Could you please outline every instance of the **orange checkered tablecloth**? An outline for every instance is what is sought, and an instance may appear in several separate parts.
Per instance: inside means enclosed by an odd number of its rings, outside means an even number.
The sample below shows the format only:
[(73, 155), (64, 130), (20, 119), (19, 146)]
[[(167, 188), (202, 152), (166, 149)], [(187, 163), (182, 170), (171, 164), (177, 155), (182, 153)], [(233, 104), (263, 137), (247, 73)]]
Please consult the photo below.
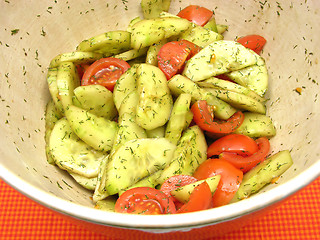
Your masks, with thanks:
[[(59, 239), (64, 240), (110, 240), (110, 238), (89, 231), (70, 222), (28, 199), (0, 180), (0, 240), (14, 240), (18, 239), (29, 240), (55, 240)], [(239, 230), (213, 240), (230, 240), (234, 239), (239, 240), (298, 240), (320, 240), (320, 177), (317, 180), (271, 212), (267, 215)]]

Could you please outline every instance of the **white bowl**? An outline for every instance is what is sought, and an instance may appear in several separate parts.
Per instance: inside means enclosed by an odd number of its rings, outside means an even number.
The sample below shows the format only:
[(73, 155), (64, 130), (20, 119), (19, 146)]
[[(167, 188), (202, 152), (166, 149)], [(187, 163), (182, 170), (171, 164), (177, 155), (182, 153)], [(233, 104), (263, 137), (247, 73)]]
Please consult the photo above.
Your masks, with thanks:
[[(0, 84), (0, 103), (1, 109), (0, 120), (0, 174), (1, 178), (22, 193), (39, 203), (55, 211), (84, 223), (95, 226), (99, 232), (112, 235), (115, 231), (118, 237), (125, 237), (124, 229), (135, 229), (139, 235), (141, 240), (150, 233), (161, 233), (172, 232), (177, 236), (190, 236), (204, 229), (208, 232), (198, 237), (207, 237), (233, 230), (264, 209), (268, 209), (307, 185), (320, 175), (320, 133), (320, 119), (319, 86), (318, 81), (320, 73), (318, 50), (320, 43), (318, 28), (320, 21), (320, 3), (316, 1), (261, 1), (203, 0), (195, 3), (215, 11), (217, 23), (229, 25), (229, 30), (225, 35), (225, 39), (235, 39), (238, 35), (259, 34), (268, 39), (262, 55), (266, 60), (270, 77), (270, 84), (268, 92), (268, 114), (273, 120), (277, 128), (277, 135), (271, 140), (272, 152), (287, 149), (291, 151), (294, 164), (280, 179), (277, 184), (271, 184), (258, 194), (242, 201), (214, 209), (181, 215), (146, 216), (128, 215), (105, 212), (94, 209), (90, 198), (91, 193), (77, 185), (71, 177), (63, 171), (47, 163), (44, 148), (44, 111), (49, 95), (46, 79), (47, 68), (51, 59), (60, 53), (73, 51), (80, 41), (107, 31), (126, 28), (131, 19), (142, 14), (138, 0), (120, 1), (78, 1), (69, 1), (1, 1), (0, 6), (3, 12), (0, 16), (1, 79)], [(173, 0), (169, 12), (176, 13), (182, 8), (195, 2)], [(294, 90), (298, 87), (302, 88), (301, 95)]]

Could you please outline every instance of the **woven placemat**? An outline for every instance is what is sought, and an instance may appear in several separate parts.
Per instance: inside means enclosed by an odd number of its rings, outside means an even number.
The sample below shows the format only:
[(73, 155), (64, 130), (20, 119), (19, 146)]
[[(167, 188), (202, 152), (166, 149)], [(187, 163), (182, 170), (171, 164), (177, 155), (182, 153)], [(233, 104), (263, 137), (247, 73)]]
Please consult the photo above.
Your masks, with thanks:
[[(14, 240), (18, 239), (29, 240), (55, 240), (59, 239), (64, 240), (112, 240), (109, 238), (89, 231), (66, 220), (60, 216), (55, 214), (27, 198), (0, 180), (0, 240)], [(267, 215), (251, 223), (247, 226), (239, 230), (215, 239), (216, 240), (228, 240), (232, 239), (243, 240), (292, 240), (290, 239), (299, 240), (315, 240), (320, 239), (320, 177), (318, 179), (281, 205)]]

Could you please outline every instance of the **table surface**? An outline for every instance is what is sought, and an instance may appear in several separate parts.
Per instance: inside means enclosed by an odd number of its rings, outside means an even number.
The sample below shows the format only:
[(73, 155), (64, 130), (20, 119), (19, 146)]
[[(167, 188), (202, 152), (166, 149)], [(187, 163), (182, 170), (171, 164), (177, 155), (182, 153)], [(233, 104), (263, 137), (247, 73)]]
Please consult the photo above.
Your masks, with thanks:
[[(19, 239), (30, 240), (28, 239), (37, 240), (65, 239), (72, 240), (112, 240), (109, 238), (89, 231), (66, 220), (60, 216), (55, 214), (27, 198), (0, 180), (0, 240), (14, 240)], [(294, 239), (315, 240), (320, 239), (320, 177), (318, 179), (264, 217), (239, 230), (213, 240), (228, 240), (232, 239), (243, 240), (250, 240), (254, 239), (263, 240), (289, 240)]]

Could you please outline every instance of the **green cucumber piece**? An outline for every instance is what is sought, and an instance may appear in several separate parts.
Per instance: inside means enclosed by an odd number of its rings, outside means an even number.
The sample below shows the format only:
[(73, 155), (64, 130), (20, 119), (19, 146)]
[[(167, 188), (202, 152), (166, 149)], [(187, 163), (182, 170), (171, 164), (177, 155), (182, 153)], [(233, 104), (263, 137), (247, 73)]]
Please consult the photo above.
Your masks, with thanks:
[(85, 177), (81, 175), (75, 173), (69, 172), (69, 173), (78, 184), (85, 188), (89, 190), (95, 190), (96, 185), (97, 181), (98, 178), (96, 177), (91, 178)]
[(132, 28), (134, 25), (135, 24), (143, 19), (139, 18), (141, 17), (140, 16), (133, 18), (129, 23), (129, 24), (126, 31), (131, 33), (132, 32)]
[(110, 157), (110, 155), (107, 156), (109, 157), (104, 158), (101, 162), (99, 168), (97, 180), (96, 187), (93, 194), (92, 199), (95, 202), (97, 202), (104, 199), (108, 197), (109, 195), (104, 189), (105, 180), (106, 176), (106, 167)]
[(111, 91), (104, 87), (100, 85), (89, 85), (87, 86), (80, 86), (74, 89), (74, 93), (73, 104), (76, 106), (88, 111), (93, 114), (99, 117), (103, 117), (107, 119), (112, 120), (117, 116), (117, 110), (113, 101), (113, 95)]
[(58, 66), (57, 77), (56, 82), (57, 80), (57, 85), (59, 93), (59, 97), (61, 101), (63, 107), (63, 111), (67, 111), (66, 110), (67, 107), (73, 104), (74, 89), (78, 87), (80, 85), (80, 81), (75, 65), (71, 62), (63, 62)]
[(112, 155), (110, 160), (107, 164), (105, 190), (111, 195), (115, 194), (122, 190), (126, 189), (143, 178), (155, 172), (164, 168), (171, 161), (175, 149), (175, 145), (171, 144), (166, 138), (158, 138), (156, 139), (137, 139), (129, 141), (120, 146), (116, 152)]
[(191, 193), (192, 193), (195, 188), (205, 181), (206, 181), (209, 186), (210, 189), (212, 194), (213, 195), (219, 183), (221, 176), (219, 175), (215, 175), (215, 176), (202, 180), (197, 181), (193, 183), (183, 186), (171, 191), (171, 195), (181, 202), (183, 203), (187, 203), (189, 201)]
[(163, 126), (161, 126), (157, 128), (150, 130), (146, 130), (147, 137), (150, 138), (164, 138), (165, 136), (165, 125)]
[(193, 115), (190, 110), (191, 98), (191, 94), (185, 93), (183, 93), (179, 95), (179, 96), (176, 100), (173, 106), (169, 121), (168, 122), (166, 127), (165, 136), (168, 140), (174, 144), (177, 144), (181, 137), (182, 132), (189, 126), (193, 118)]
[(119, 112), (119, 116), (120, 118), (123, 114), (128, 113), (136, 115), (136, 109), (139, 102), (139, 95), (137, 90), (134, 90), (128, 94), (123, 100), (120, 107)]
[(253, 65), (257, 63), (257, 56), (253, 51), (234, 41), (223, 40), (219, 40), (211, 43), (205, 47), (198, 53), (188, 60), (183, 71), (183, 75), (194, 81), (198, 81), (206, 79), (210, 77), (226, 73), (231, 71), (235, 71)]
[(206, 100), (209, 105), (215, 106), (215, 110), (214, 113), (216, 118), (223, 119), (227, 119), (231, 117), (237, 110), (229, 104), (221, 100), (208, 91), (200, 87), (193, 81), (184, 76), (177, 74), (168, 81), (168, 85), (170, 89), (172, 94), (177, 97), (182, 93), (188, 93), (192, 95), (192, 103), (198, 100)]
[(71, 105), (66, 109), (65, 113), (71, 127), (76, 135), (90, 146), (97, 150), (104, 152), (109, 152), (113, 145), (115, 134), (118, 128), (118, 124), (116, 122), (106, 119), (102, 117), (98, 117), (95, 115), (87, 111), (72, 105)]
[(147, 52), (146, 60), (145, 61), (146, 63), (151, 65), (158, 66), (158, 58), (157, 60), (158, 53), (162, 46), (166, 43), (167, 43), (167, 39), (164, 39), (150, 46)]
[(47, 74), (47, 81), (50, 94), (58, 110), (62, 113), (64, 112), (62, 104), (59, 96), (59, 92), (57, 84), (57, 77), (58, 69), (56, 68), (49, 68)]
[(166, 12), (169, 11), (171, 0), (141, 0), (141, 8), (145, 19), (150, 19), (159, 17), (161, 12), (166, 11)]
[(243, 179), (237, 192), (235, 196), (231, 202), (244, 199), (257, 192), (266, 185), (270, 183), (274, 179), (278, 177), (284, 173), (293, 163), (290, 152), (287, 150), (283, 150), (273, 155), (249, 171), (245, 175), (244, 173)]
[(62, 62), (72, 62), (75, 64), (87, 63), (91, 63), (103, 57), (104, 56), (100, 53), (88, 52), (80, 52), (76, 51), (74, 52), (64, 53), (60, 54), (51, 60), (50, 64), (50, 68), (55, 68), (59, 66)]
[(253, 138), (263, 137), (267, 137), (270, 138), (276, 135), (276, 129), (270, 117), (267, 116), (262, 114), (248, 112), (244, 112), (244, 120), (242, 124), (234, 131), (234, 133), (246, 135)]
[(120, 59), (121, 59), (125, 61), (129, 61), (142, 56), (145, 56), (148, 50), (148, 47), (144, 48), (138, 49), (132, 49), (122, 53), (118, 54), (113, 57)]
[(214, 15), (203, 27), (210, 30), (215, 32), (218, 33), (218, 30), (216, 22)]
[(72, 130), (70, 126), (68, 121), (64, 118), (57, 121), (51, 133), (50, 140), (50, 151), (55, 161), (56, 165), (65, 170), (90, 178), (96, 177), (98, 174), (100, 164), (103, 159), (107, 157), (104, 153), (97, 151), (82, 141)]
[(137, 88), (139, 96), (139, 102), (137, 106), (136, 115), (136, 120), (138, 124), (142, 127), (147, 130), (151, 130), (164, 125), (169, 119), (173, 103), (172, 97), (169, 89), (167, 84), (167, 80), (163, 72), (159, 68), (152, 65), (146, 64), (140, 64), (137, 69)]
[(95, 209), (98, 209), (103, 211), (114, 212), (115, 206), (117, 199), (115, 196), (109, 196), (108, 198), (101, 200), (97, 201), (95, 207)]
[(224, 32), (228, 31), (228, 25), (218, 24), (216, 25), (217, 29), (217, 30), (219, 34), (223, 34)]

